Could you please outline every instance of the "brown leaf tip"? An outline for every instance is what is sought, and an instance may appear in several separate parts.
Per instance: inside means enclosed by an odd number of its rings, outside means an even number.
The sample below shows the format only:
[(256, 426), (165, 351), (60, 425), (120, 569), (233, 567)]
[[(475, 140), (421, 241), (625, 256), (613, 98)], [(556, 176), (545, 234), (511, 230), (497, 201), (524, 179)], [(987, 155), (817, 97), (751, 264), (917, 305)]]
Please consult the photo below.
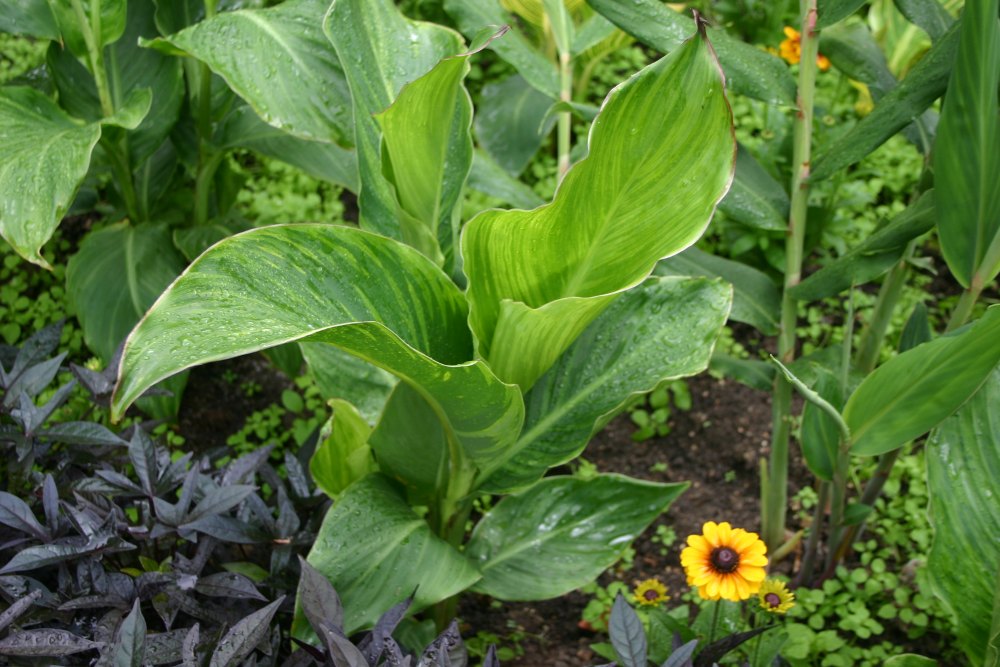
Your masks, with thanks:
[(707, 28), (711, 25), (708, 19), (696, 9), (692, 9), (692, 14), (700, 36), (703, 38), (707, 38)]

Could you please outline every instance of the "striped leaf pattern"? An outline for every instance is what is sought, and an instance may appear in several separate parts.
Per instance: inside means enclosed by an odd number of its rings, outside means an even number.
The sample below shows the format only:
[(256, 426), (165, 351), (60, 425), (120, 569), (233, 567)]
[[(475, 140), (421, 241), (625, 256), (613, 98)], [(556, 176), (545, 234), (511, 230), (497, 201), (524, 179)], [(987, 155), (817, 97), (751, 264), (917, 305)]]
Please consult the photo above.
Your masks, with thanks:
[(500, 383), (483, 362), (468, 362), (472, 354), (464, 297), (440, 270), (413, 249), (392, 240), (353, 228), (316, 224), (266, 227), (225, 239), (203, 254), (170, 286), (133, 331), (126, 344), (113, 406), (116, 417), (151, 384), (191, 366), (248, 353), (293, 341), (329, 343), (397, 375), (420, 392), (435, 408), (444, 423), (474, 461), (485, 460), (507, 447), (519, 431), (523, 418), (523, 402), (516, 387)]
[(732, 182), (735, 151), (730, 111), (724, 95), (722, 73), (704, 37), (695, 37), (666, 57), (641, 71), (611, 93), (591, 129), (588, 156), (569, 171), (551, 204), (532, 211), (485, 211), (468, 223), (461, 239), (466, 272), (469, 278), (470, 323), (479, 343), (478, 353), (489, 362), (498, 376), (527, 390), (597, 315), (622, 292), (644, 280), (658, 260), (681, 251), (701, 236), (717, 204)]

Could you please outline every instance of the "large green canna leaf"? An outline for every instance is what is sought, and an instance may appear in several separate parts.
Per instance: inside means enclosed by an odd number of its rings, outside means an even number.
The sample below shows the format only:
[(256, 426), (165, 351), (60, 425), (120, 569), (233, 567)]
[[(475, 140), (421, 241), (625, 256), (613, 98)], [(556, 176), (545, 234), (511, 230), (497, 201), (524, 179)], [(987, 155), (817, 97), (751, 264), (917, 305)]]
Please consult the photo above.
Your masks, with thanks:
[(96, 48), (101, 48), (118, 40), (125, 30), (127, 0), (92, 0), (87, 3), (74, 3), (67, 0), (47, 0), (60, 33), (61, 41), (69, 48), (72, 53), (82, 60), (88, 57), (88, 46), (84, 31), (85, 26), (77, 13), (77, 8), (81, 8), (85, 16), (87, 25)]
[(817, 5), (817, 15), (816, 28), (826, 28), (846, 18), (858, 10), (861, 6), (865, 4), (865, 0), (818, 0)]
[(353, 141), (350, 98), (343, 71), (334, 50), (321, 29), (330, 0), (291, 0), (276, 7), (267, 9), (247, 9), (221, 13), (167, 37), (153, 41), (148, 45), (168, 51), (180, 50), (203, 61), (217, 74), (267, 122), (301, 138), (349, 144)]
[(24, 259), (44, 267), (51, 268), (40, 253), (41, 246), (49, 239), (70, 205), (80, 183), (87, 174), (93, 149), (101, 135), (101, 124), (115, 124), (135, 128), (149, 110), (151, 99), (148, 91), (135, 91), (125, 102), (117, 115), (98, 123), (84, 124), (70, 117), (51, 99), (35, 89), (26, 87), (6, 87), (0, 90), (0, 234)]
[(47, 0), (0, 0), (0, 32), (30, 36), (42, 39), (59, 40), (59, 31)]
[(466, 548), (466, 556), (478, 565), (483, 577), (474, 590), (502, 600), (538, 600), (560, 596), (588, 583), (620, 557), (623, 550), (686, 489), (687, 484), (658, 484), (612, 474), (604, 474), (588, 480), (566, 477), (550, 477), (519, 494), (505, 497), (478, 523)]
[(735, 175), (731, 189), (719, 204), (719, 210), (734, 220), (750, 227), (783, 232), (787, 227), (789, 200), (783, 188), (754, 158), (741, 144), (738, 148)]
[(672, 275), (718, 277), (732, 284), (734, 291), (733, 305), (730, 319), (750, 324), (767, 335), (777, 335), (779, 326), (781, 297), (773, 280), (764, 273), (744, 264), (709, 254), (695, 247), (691, 247), (679, 254), (658, 263), (654, 273), (661, 276)]
[(954, 65), (958, 43), (958, 25), (941, 37), (911, 70), (899, 85), (883, 96), (872, 112), (861, 120), (850, 130), (834, 141), (814, 162), (810, 180), (818, 181), (829, 177), (841, 169), (861, 160), (927, 110), (945, 92), (949, 74)]
[(293, 341), (329, 343), (398, 375), (427, 398), (465, 453), (476, 463), (487, 462), (513, 442), (523, 421), (523, 404), (518, 388), (499, 382), (483, 362), (467, 362), (472, 353), (463, 295), (439, 269), (406, 245), (357, 229), (332, 225), (306, 224), (260, 228), (221, 241), (196, 260), (166, 291), (130, 335), (125, 348), (112, 409), (116, 417), (145, 389), (163, 378), (195, 365), (244, 354)]
[(375, 473), (349, 487), (326, 516), (307, 559), (309, 563), (330, 580), (341, 598), (345, 613), (344, 630), (348, 635), (371, 625), (389, 608), (415, 593), (413, 611), (418, 610), (465, 590), (481, 577), (474, 566), (457, 551), (432, 533), (427, 523), (412, 511), (402, 495), (385, 477)]
[(504, 492), (519, 488), (538, 480), (548, 468), (565, 463), (580, 454), (594, 433), (604, 426), (636, 394), (650, 391), (666, 379), (692, 375), (706, 368), (716, 339), (725, 321), (732, 299), (730, 286), (715, 280), (668, 277), (648, 279), (642, 286), (628, 292), (597, 318), (525, 397), (526, 415), (524, 431), (508, 454), (513, 458), (491, 476), (485, 471), (483, 489), (492, 492)]
[[(558, 99), (560, 94), (558, 74), (554, 63), (538, 50), (518, 30), (512, 30), (501, 39), (492, 41), (489, 46), (503, 59), (513, 66), (517, 71), (532, 87), (554, 99)], [(445, 0), (444, 5), (445, 9), (455, 20), (462, 32), (471, 40), (486, 30), (494, 30), (504, 25), (514, 25), (518, 23), (503, 8), (498, 0)]]
[(909, 242), (932, 229), (935, 223), (936, 211), (933, 191), (928, 191), (917, 201), (844, 255), (829, 263), (788, 291), (794, 298), (805, 301), (812, 301), (835, 295), (855, 285), (860, 285), (873, 280), (887, 271), (901, 259)]
[[(722, 29), (708, 31), (730, 88), (735, 92), (767, 102), (791, 105), (795, 103), (796, 85), (787, 67), (779, 58), (729, 35)], [(664, 53), (674, 50), (696, 28), (693, 20), (677, 13), (656, 0), (632, 0), (626, 3), (619, 0), (587, 0), (592, 7), (612, 22), (644, 44)]]
[[(154, 21), (154, 7), (146, 0), (132, 0), (128, 4), (126, 29), (121, 39), (104, 50), (105, 67), (108, 71), (109, 89), (115, 108), (119, 108), (132, 91), (141, 88), (149, 88), (153, 96), (150, 112), (139, 126), (129, 133), (127, 145), (131, 164), (136, 167), (152, 154), (163, 142), (177, 121), (184, 96), (184, 85), (180, 60), (139, 46), (138, 39), (156, 37), (157, 31)], [(86, 120), (99, 120), (103, 115), (96, 87), (91, 76), (69, 52), (54, 43), (48, 52), (48, 67), (59, 94), (60, 105), (71, 115)]]
[(731, 120), (718, 66), (704, 37), (695, 37), (666, 57), (649, 66), (610, 93), (591, 130), (588, 157), (574, 165), (563, 181), (552, 203), (532, 211), (485, 211), (468, 223), (461, 237), (465, 269), (469, 279), (470, 324), (477, 337), (480, 355), (489, 361), (498, 376), (527, 390), (581, 332), (619, 293), (643, 281), (658, 260), (683, 250), (701, 235), (732, 179), (735, 150)]
[[(443, 264), (449, 272), (455, 265), (455, 246), (458, 234), (459, 201), (474, 157), (471, 135), (472, 102), (462, 83), (469, 70), (468, 54), (443, 59), (432, 70), (415, 81), (406, 84), (390, 107), (375, 116), (382, 131), (381, 165), (383, 176), (393, 189), (397, 217), (403, 241)], [(363, 201), (361, 215), (366, 216)]]
[(968, 0), (962, 13), (957, 61), (951, 75), (943, 108), (933, 155), (934, 172), (938, 201), (938, 227), (942, 253), (953, 275), (964, 287), (969, 288), (975, 273), (985, 285), (1000, 271), (1000, 115), (997, 92), (1000, 87), (1000, 19), (998, 15), (998, 0)]
[(278, 129), (263, 121), (249, 106), (242, 106), (231, 112), (216, 131), (215, 142), (223, 149), (239, 147), (248, 148), (263, 155), (286, 162), (316, 178), (340, 185), (354, 192), (358, 191), (357, 158), (353, 151), (332, 143), (303, 139)]
[(1000, 361), (1000, 307), (994, 306), (978, 321), (951, 334), (920, 345), (890, 360), (866, 378), (848, 399), (842, 414), (852, 434), (852, 452), (862, 455), (876, 455), (890, 451), (926, 433), (954, 412), (977, 391)]
[(958, 643), (973, 665), (997, 664), (984, 661), (991, 632), (991, 617), (995, 618), (994, 602), (998, 589), (995, 582), (1000, 581), (1000, 436), (1000, 367), (992, 373), (980, 391), (958, 412), (943, 423), (932, 435), (927, 447), (928, 486), (934, 537), (927, 567), (934, 592), (956, 613)]
[[(149, 307), (184, 268), (186, 262), (173, 245), (169, 229), (164, 225), (132, 225), (122, 222), (88, 234), (67, 266), (67, 293), (71, 306), (81, 325), (87, 346), (97, 354), (105, 364), (109, 363), (118, 347)], [(179, 376), (162, 387), (174, 393), (172, 397), (151, 397), (141, 406), (159, 417), (172, 417), (176, 415), (185, 381), (185, 377)], [(117, 276), (117, 280), (109, 281), (109, 276)]]
[(542, 125), (552, 105), (552, 99), (528, 84), (524, 78), (518, 75), (512, 75), (500, 81), (490, 83), (483, 87), (480, 103), (476, 111), (475, 123), (476, 133), (481, 145), (509, 174), (516, 176), (522, 172), (540, 147), (551, 124), (544, 129)]
[[(324, 29), (340, 57), (352, 96), (355, 122), (354, 134), (360, 177), (359, 203), (362, 227), (407, 242), (433, 258), (440, 259), (427, 249), (438, 239), (437, 228), (431, 229), (412, 220), (399, 221), (400, 204), (407, 206), (408, 198), (397, 199), (399, 184), (388, 179), (383, 164), (382, 133), (375, 115), (389, 109), (405, 85), (427, 75), (444, 59), (454, 56), (462, 47), (461, 36), (450, 29), (430, 23), (415, 22), (404, 17), (390, 0), (335, 0), (324, 21)], [(467, 143), (472, 105), (459, 84), (467, 66), (464, 58), (451, 61), (410, 93), (412, 111), (393, 116), (390, 121), (395, 133), (411, 133), (408, 139), (421, 138), (421, 145), (444, 136), (449, 140), (437, 146), (435, 165), (426, 169), (438, 179), (430, 184), (444, 191), (441, 170), (447, 155), (441, 152), (453, 141), (465, 151), (466, 146), (458, 135), (464, 132)], [(423, 105), (436, 82), (443, 74), (448, 89), (441, 92), (443, 106), (437, 109)], [(395, 151), (405, 150), (406, 137), (401, 137), (388, 148)], [(413, 177), (403, 172), (412, 167), (400, 165), (394, 172), (397, 177)], [(442, 198), (423, 192), (422, 199), (440, 202)], [(417, 131), (431, 127), (435, 129), (422, 138)], [(448, 197), (453, 196), (454, 183), (448, 183)], [(457, 74), (460, 79), (446, 81)]]

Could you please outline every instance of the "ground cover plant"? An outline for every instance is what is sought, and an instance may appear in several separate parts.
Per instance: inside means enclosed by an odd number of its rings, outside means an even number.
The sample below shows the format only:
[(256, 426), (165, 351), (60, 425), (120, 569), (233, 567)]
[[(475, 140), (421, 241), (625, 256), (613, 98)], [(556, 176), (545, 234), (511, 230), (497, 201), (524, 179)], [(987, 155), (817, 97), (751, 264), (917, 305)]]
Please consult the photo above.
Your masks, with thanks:
[[(379, 660), (462, 664), (469, 658), (423, 647), (459, 647), (452, 620), (463, 592), (509, 601), (558, 597), (602, 577), (586, 627), (611, 633), (592, 650), (620, 664), (852, 664), (952, 662), (995, 664), (997, 563), (996, 434), (1000, 324), (995, 281), (1000, 265), (999, 11), (995, 1), (696, 3), (703, 16), (657, 2), (569, 1), (166, 3), (1, 2), (0, 29), (14, 34), (0, 120), (5, 162), (0, 228), (18, 254), (45, 265), (41, 246), (68, 212), (48, 259), (77, 253), (54, 273), (64, 290), (6, 260), (2, 336), (12, 344), (57, 317), (65, 297), (82, 325), (65, 327), (61, 343), (82, 364), (81, 337), (102, 362), (67, 368), (50, 329), (4, 357), (7, 496), (5, 655), (29, 662), (41, 642), (59, 646), (63, 661), (116, 658), (134, 663), (162, 649), (165, 662), (373, 664)], [(685, 569), (691, 594), (647, 578), (624, 601), (622, 573), (643, 566), (628, 544), (680, 498), (686, 487), (659, 458), (639, 480), (577, 458), (595, 435), (624, 409), (638, 426), (620, 444), (669, 445), (695, 400), (680, 377), (711, 370), (771, 393), (770, 445), (759, 452), (761, 555), (755, 534), (730, 528), (725, 515), (702, 516), (682, 534), (659, 519), (655, 554)], [(183, 454), (193, 443), (130, 412), (122, 435), (113, 424), (134, 401), (155, 418), (175, 416), (189, 368), (257, 351), (299, 380), (210, 452)], [(216, 593), (274, 604), (213, 617)], [(298, 552), (321, 601), (294, 594)], [(259, 377), (225, 379), (248, 398), (263, 390)], [(345, 636), (373, 627), (369, 645), (355, 649)], [(141, 434), (154, 428), (167, 435), (172, 454)], [(81, 615), (88, 608), (111, 611), (93, 628)], [(492, 663), (481, 637), (468, 646)], [(164, 559), (173, 539), (179, 560)], [(731, 469), (712, 485), (738, 479)]]

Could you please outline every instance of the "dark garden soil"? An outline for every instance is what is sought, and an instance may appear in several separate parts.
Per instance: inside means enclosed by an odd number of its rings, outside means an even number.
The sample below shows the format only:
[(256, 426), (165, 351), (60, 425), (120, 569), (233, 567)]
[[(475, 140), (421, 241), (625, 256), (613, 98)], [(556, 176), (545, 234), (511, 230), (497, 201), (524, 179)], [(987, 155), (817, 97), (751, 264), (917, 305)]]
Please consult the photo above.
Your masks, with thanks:
[[(614, 420), (590, 444), (582, 456), (602, 472), (615, 472), (658, 482), (690, 482), (691, 486), (661, 518), (634, 543), (635, 555), (630, 569), (607, 571), (598, 582), (604, 587), (617, 579), (631, 585), (637, 580), (656, 577), (666, 584), (675, 601), (688, 589), (678, 558), (686, 535), (699, 532), (704, 520), (726, 521), (753, 531), (759, 530), (758, 466), (769, 445), (770, 395), (730, 381), (719, 381), (705, 374), (688, 380), (693, 405), (688, 412), (673, 411), (670, 434), (643, 442), (632, 442), (634, 428), (626, 414)], [(590, 644), (607, 639), (580, 626), (581, 614), (590, 597), (576, 591), (553, 601), (499, 604), (481, 595), (464, 596), (459, 611), (465, 638), (482, 631), (499, 636), (502, 642), (522, 655), (502, 663), (511, 667), (576, 667), (606, 663), (589, 649)], [(181, 413), (180, 431), (190, 448), (198, 452), (225, 446), (226, 437), (240, 429), (249, 414), (279, 400), (281, 391), (292, 384), (259, 354), (193, 369)], [(652, 540), (658, 524), (673, 527), (678, 540), (668, 548)], [(792, 461), (792, 494), (800, 482), (809, 478), (800, 462)], [(256, 384), (250, 396), (246, 390), (248, 379)]]

